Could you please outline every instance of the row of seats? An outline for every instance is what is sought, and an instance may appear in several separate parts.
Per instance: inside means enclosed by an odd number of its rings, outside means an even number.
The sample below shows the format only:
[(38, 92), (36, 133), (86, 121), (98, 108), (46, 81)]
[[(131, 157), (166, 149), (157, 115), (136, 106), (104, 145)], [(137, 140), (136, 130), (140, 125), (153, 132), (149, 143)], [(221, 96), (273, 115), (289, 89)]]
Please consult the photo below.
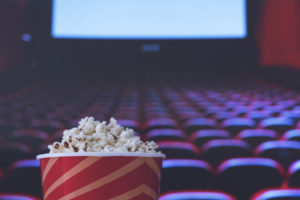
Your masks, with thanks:
[[(87, 116), (93, 116), (99, 120), (107, 120), (112, 116), (116, 118), (120, 124), (135, 129), (136, 133), (144, 140), (155, 140), (160, 146), (160, 150), (168, 155), (164, 163), (162, 178), (162, 199), (168, 192), (175, 193), (179, 190), (197, 190), (202, 196), (206, 194), (213, 195), (206, 190), (223, 191), (241, 199), (241, 195), (247, 195), (246, 199), (262, 188), (267, 190), (270, 186), (269, 182), (259, 181), (263, 177), (274, 175), (272, 184), (277, 187), (294, 187), (292, 175), (286, 178), (286, 174), (298, 174), (292, 172), (293, 161), (299, 160), (300, 96), (296, 90), (290, 90), (252, 80), (234, 80), (228, 81), (216, 80), (212, 82), (199, 79), (193, 80), (183, 78), (179, 79), (162, 77), (158, 78), (145, 76), (138, 84), (127, 77), (121, 77), (113, 81), (99, 80), (99, 77), (88, 79), (80, 78), (56, 79), (45, 81), (33, 86), (0, 96), (0, 167), (3, 171), (0, 175), (0, 191), (6, 193), (26, 193), (41, 197), (39, 163), (33, 160), (37, 154), (48, 152), (47, 145), (53, 141), (60, 140), (63, 130), (75, 126), (80, 118)], [(250, 192), (242, 193), (231, 187), (236, 186), (241, 192), (246, 183), (253, 184)], [(30, 179), (34, 184), (17, 184)], [(239, 184), (238, 178), (250, 179)], [(193, 197), (185, 196), (185, 200)], [(229, 178), (234, 175), (237, 179)]]
[[(161, 191), (163, 194), (181, 190), (214, 190), (225, 191), (240, 199), (248, 199), (256, 192), (268, 188), (295, 188), (300, 187), (300, 160), (294, 162), (286, 171), (277, 161), (266, 158), (233, 158), (223, 162), (215, 169), (208, 163), (202, 160), (188, 159), (167, 159), (163, 161), (162, 175), (161, 180)], [(41, 179), (39, 161), (35, 160), (24, 160), (16, 162), (10, 166), (9, 171), (5, 174), (0, 171), (0, 192), (14, 192), (34, 195), (40, 197), (42, 196), (41, 183)]]
[[(206, 160), (215, 166), (224, 160), (233, 157), (252, 156), (269, 157), (281, 162), (284, 166), (288, 166), (292, 162), (300, 158), (300, 147), (299, 143), (300, 129), (296, 129), (288, 131), (281, 137), (274, 131), (261, 129), (248, 129), (240, 132), (235, 138), (229, 132), (224, 130), (200, 130), (188, 136), (181, 131), (176, 129), (155, 129), (148, 132), (143, 138), (146, 140), (155, 140), (159, 145), (161, 150), (166, 153), (168, 158), (200, 158)], [(11, 133), (4, 142), (0, 142), (0, 153), (1, 157), (6, 158), (0, 161), (0, 166), (3, 168), (13, 161), (24, 158), (24, 159), (33, 158), (39, 153), (47, 153), (47, 144), (61, 139), (62, 132), (60, 131), (53, 135), (52, 139), (44, 132), (36, 130), (20, 129)]]
[[(159, 200), (237, 200), (234, 196), (230, 195), (230, 194), (219, 191), (180, 191), (176, 192), (173, 192), (159, 196)], [(299, 200), (300, 198), (300, 190), (298, 189), (270, 189), (259, 192), (252, 197), (251, 196), (251, 200), (289, 200), (287, 199), (294, 200)], [(22, 194), (0, 193), (0, 200), (41, 200), (37, 197)]]

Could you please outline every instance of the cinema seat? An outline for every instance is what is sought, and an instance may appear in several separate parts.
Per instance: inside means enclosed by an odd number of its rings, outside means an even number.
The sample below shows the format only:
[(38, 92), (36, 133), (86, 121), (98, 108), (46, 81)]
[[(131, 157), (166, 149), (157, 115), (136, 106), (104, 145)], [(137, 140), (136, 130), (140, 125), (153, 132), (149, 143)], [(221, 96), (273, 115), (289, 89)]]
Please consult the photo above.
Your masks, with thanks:
[(207, 118), (193, 118), (195, 119), (190, 119), (186, 121), (183, 125), (184, 126), (184, 130), (189, 134), (191, 134), (196, 131), (203, 129), (215, 129), (217, 125), (215, 121), (215, 120)]
[(215, 114), (215, 119), (218, 123), (222, 123), (224, 120), (237, 117), (236, 113), (225, 111), (221, 112), (219, 112)]
[(253, 120), (257, 123), (258, 123), (263, 120), (267, 118), (269, 118), (272, 116), (266, 111), (261, 111), (256, 110), (248, 112), (246, 116), (248, 116), (246, 117)]
[(21, 160), (13, 163), (9, 168), (6, 179), (6, 183), (8, 187), (7, 187), (10, 192), (29, 194), (37, 196), (42, 196), (41, 179), (40, 167), (39, 162), (38, 160)]
[(168, 140), (183, 141), (185, 139), (185, 135), (184, 134), (181, 130), (175, 129), (157, 129), (149, 131), (146, 135), (147, 140), (160, 141), (164, 140)]
[(2, 169), (0, 169), (0, 193), (4, 191), (4, 173)]
[(176, 129), (177, 127), (177, 122), (175, 120), (168, 118), (161, 118), (155, 119), (156, 118), (148, 120), (147, 119), (145, 126), (147, 131), (155, 129)]
[(162, 194), (159, 198), (159, 200), (238, 200), (233, 196), (224, 192), (219, 191), (215, 191), (211, 190), (211, 191), (192, 190), (190, 191), (176, 191), (164, 194)]
[(255, 194), (251, 199), (252, 200), (300, 200), (300, 189), (266, 189)]
[(18, 142), (23, 143), (31, 147), (31, 148), (35, 148), (37, 146), (48, 142), (49, 137), (48, 136), (45, 132), (37, 130), (25, 129), (19, 129), (12, 131), (8, 139), (14, 142)]
[(234, 195), (239, 199), (248, 199), (255, 192), (261, 189), (271, 187), (279, 187), (282, 183), (284, 179), (284, 171), (282, 166), (274, 160), (266, 158), (234, 158), (223, 162), (218, 168), (217, 183), (219, 189), (226, 191)]
[(297, 141), (300, 142), (300, 129), (293, 129), (291, 130), (290, 130), (284, 133), (283, 137), (281, 137), (285, 140)]
[(22, 194), (12, 193), (0, 193), (0, 200), (41, 200), (40, 198), (29, 195)]
[(237, 136), (237, 139), (241, 139), (241, 140), (245, 141), (253, 148), (257, 147), (258, 145), (264, 142), (269, 141), (276, 140), (279, 136), (276, 132), (272, 130), (260, 129), (249, 129), (241, 131)]
[(206, 161), (208, 162), (215, 167), (217, 166), (223, 161), (227, 159), (238, 157), (247, 157), (251, 156), (251, 151), (249, 145), (245, 142), (240, 140), (228, 139), (216, 139), (218, 140), (213, 140), (208, 142), (202, 147), (201, 158)]
[(229, 132), (224, 130), (216, 129), (208, 129), (204, 130), (200, 130), (195, 132), (189, 137), (189, 141), (193, 143), (199, 147), (201, 147), (206, 143), (212, 140), (217, 139), (228, 139), (231, 137)]
[(31, 157), (31, 152), (30, 148), (26, 145), (18, 143), (9, 142), (3, 141), (1, 141), (0, 144), (0, 167), (4, 167), (5, 168), (10, 164), (15, 161), (21, 159), (27, 159)]
[(266, 129), (270, 129), (275, 131), (279, 133), (283, 133), (287, 131), (288, 130), (292, 129), (294, 126), (294, 122), (293, 120), (288, 118), (283, 118), (280, 117), (276, 118), (269, 118), (264, 120), (260, 122), (260, 127)]
[(300, 113), (299, 109), (298, 111), (294, 111), (290, 110), (292, 111), (286, 111), (282, 112), (280, 116), (285, 118), (289, 118), (295, 121), (295, 122), (299, 122), (300, 118)]
[(255, 151), (256, 156), (263, 157), (271, 158), (278, 161), (279, 162), (286, 168), (288, 168), (291, 163), (299, 159), (300, 159), (300, 142), (292, 141), (269, 141), (263, 143), (256, 148)]
[(231, 119), (224, 120), (222, 124), (224, 128), (225, 129), (230, 132), (234, 135), (235, 135), (239, 132), (246, 129), (251, 129), (256, 127), (256, 122), (250, 119), (242, 118), (231, 118)]
[(30, 122), (29, 128), (34, 129), (40, 130), (46, 132), (47, 134), (51, 134), (59, 130), (62, 130), (64, 128), (63, 124), (57, 121), (53, 120), (43, 120), (35, 119)]
[(197, 189), (213, 189), (213, 184), (215, 180), (212, 167), (207, 163), (203, 161), (199, 160), (187, 159), (168, 159), (163, 161), (162, 177), (161, 182), (161, 192), (174, 191), (174, 190)]
[(173, 158), (197, 158), (199, 155), (199, 149), (194, 145), (192, 143), (175, 141), (161, 141), (156, 143), (159, 147), (158, 150), (163, 152), (167, 157), (168, 159)]
[(138, 131), (140, 129), (140, 125), (139, 125), (138, 121), (131, 119), (117, 119), (118, 124), (120, 124), (122, 126), (127, 128), (127, 127), (136, 130), (134, 131)]
[(288, 180), (288, 186), (291, 187), (300, 187), (300, 160), (299, 160), (297, 161), (296, 161), (290, 165), (287, 176)]

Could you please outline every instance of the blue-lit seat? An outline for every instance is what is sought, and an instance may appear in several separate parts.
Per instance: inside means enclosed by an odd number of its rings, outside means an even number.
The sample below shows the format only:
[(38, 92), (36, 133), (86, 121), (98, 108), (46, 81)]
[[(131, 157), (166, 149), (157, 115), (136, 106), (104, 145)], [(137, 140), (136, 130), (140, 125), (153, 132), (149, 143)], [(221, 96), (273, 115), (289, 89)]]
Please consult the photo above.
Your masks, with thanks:
[(25, 129), (19, 129), (12, 131), (12, 132), (9, 137), (9, 141), (10, 140), (14, 142), (18, 142), (23, 143), (33, 148), (37, 147), (39, 145), (46, 143), (48, 143), (48, 136), (45, 132), (37, 130)]
[(62, 130), (64, 128), (63, 124), (57, 121), (53, 120), (45, 120), (35, 119), (30, 122), (29, 128), (45, 131), (47, 134), (51, 134), (59, 130)]
[(292, 119), (279, 117), (277, 118), (269, 118), (262, 121), (261, 120), (260, 126), (261, 128), (270, 129), (275, 131), (279, 133), (283, 133), (290, 129), (292, 129), (294, 126), (294, 121)]
[(288, 178), (288, 186), (291, 187), (300, 187), (300, 160), (296, 161), (292, 164), (290, 165), (287, 176)]
[(251, 156), (251, 151), (249, 145), (245, 142), (240, 140), (230, 139), (218, 139), (207, 142), (202, 148), (201, 157), (202, 159), (207, 161), (212, 165), (215, 167), (217, 166), (223, 161), (227, 159), (238, 157), (247, 157)]
[(184, 134), (181, 130), (175, 129), (155, 129), (150, 131), (146, 134), (146, 135), (147, 140), (159, 141), (166, 140), (174, 140), (183, 141), (185, 139), (185, 135)]
[(284, 133), (283, 138), (285, 140), (289, 140), (296, 141), (300, 142), (300, 129), (293, 129), (291, 130), (290, 130)]
[(0, 200), (40, 200), (40, 198), (29, 195), (22, 194), (10, 193), (0, 193)]
[(271, 116), (267, 111), (263, 111), (253, 110), (255, 111), (251, 111), (247, 113), (247, 118), (251, 119), (257, 122), (257, 123), (267, 118), (271, 117)]
[(119, 119), (117, 120), (118, 124), (119, 124), (124, 127), (127, 127), (133, 129), (137, 131), (140, 129), (140, 125), (139, 125), (138, 121), (131, 119)]
[(176, 192), (176, 191), (161, 195), (159, 199), (160, 200), (235, 200), (237, 199), (233, 196), (224, 192), (218, 191), (201, 191), (194, 190), (196, 191), (180, 191)]
[(300, 110), (292, 110), (290, 111), (286, 111), (282, 112), (280, 116), (282, 117), (289, 118), (295, 121), (295, 122), (299, 122), (300, 118)]
[(259, 193), (254, 194), (251, 200), (300, 200), (300, 189), (266, 189), (266, 190), (258, 192)]
[(146, 125), (146, 130), (148, 131), (154, 129), (176, 129), (177, 127), (177, 122), (174, 120), (170, 118), (156, 118), (158, 119), (153, 119), (147, 120)]
[(256, 148), (255, 153), (257, 156), (262, 157), (266, 157), (274, 159), (281, 163), (285, 168), (288, 168), (291, 163), (299, 159), (300, 159), (300, 142), (294, 141), (269, 141), (263, 143)]
[(284, 109), (284, 107), (279, 105), (276, 105), (272, 106), (268, 106), (263, 109), (268, 112), (268, 113), (274, 117), (276, 117), (280, 115), (280, 114)]
[(223, 127), (230, 132), (235, 135), (239, 132), (246, 129), (251, 129), (256, 127), (256, 124), (254, 120), (243, 118), (231, 118), (233, 119), (228, 119), (223, 122)]
[(199, 149), (194, 145), (192, 143), (175, 141), (162, 141), (157, 143), (157, 145), (159, 146), (158, 150), (162, 151), (165, 155), (166, 153), (167, 158), (197, 158), (199, 155)]
[(209, 164), (205, 162), (200, 160), (186, 159), (169, 159), (163, 161), (162, 177), (161, 182), (161, 192), (164, 192), (178, 190), (182, 190), (189, 189), (187, 190), (196, 189), (209, 189), (213, 188), (214, 177), (212, 168)]
[(218, 123), (220, 123), (227, 119), (231, 118), (235, 118), (236, 117), (236, 113), (224, 111), (223, 112), (219, 112), (215, 114), (215, 118)]
[(189, 137), (189, 141), (192, 142), (199, 147), (202, 147), (205, 143), (215, 139), (228, 139), (231, 137), (229, 132), (224, 130), (214, 129), (208, 129), (206, 130), (200, 130), (195, 132)]
[(31, 156), (31, 152), (30, 148), (26, 145), (23, 144), (10, 142), (9, 142), (4, 141), (0, 142), (0, 167), (6, 167), (13, 162), (20, 159), (26, 159), (30, 157)]
[(218, 168), (218, 178), (217, 185), (218, 183), (218, 188), (226, 191), (234, 195), (239, 199), (248, 199), (252, 194), (258, 190), (270, 187), (276, 187), (281, 185), (284, 179), (284, 171), (282, 166), (274, 160), (266, 158), (234, 158), (223, 162)]
[(207, 118), (193, 118), (195, 119), (190, 119), (185, 122), (183, 126), (184, 126), (185, 131), (189, 134), (191, 134), (196, 131), (203, 129), (214, 129), (216, 128), (216, 124), (215, 120)]
[(242, 131), (238, 134), (237, 138), (247, 142), (252, 148), (254, 148), (258, 146), (260, 144), (267, 141), (275, 140), (279, 137), (277, 133), (276, 132), (272, 130), (260, 129), (248, 129)]
[(21, 160), (13, 163), (9, 168), (6, 179), (7, 190), (11, 192), (21, 193), (25, 194), (29, 194), (37, 196), (42, 196), (41, 179), (39, 160)]

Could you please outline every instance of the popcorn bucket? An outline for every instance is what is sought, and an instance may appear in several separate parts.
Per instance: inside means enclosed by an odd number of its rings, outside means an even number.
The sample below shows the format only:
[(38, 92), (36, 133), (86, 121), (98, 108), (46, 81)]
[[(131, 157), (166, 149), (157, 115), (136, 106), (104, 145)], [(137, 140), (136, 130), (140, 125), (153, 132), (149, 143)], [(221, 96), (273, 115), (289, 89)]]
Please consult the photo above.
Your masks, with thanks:
[(40, 161), (44, 200), (132, 200), (157, 200), (159, 195), (160, 181), (160, 177), (162, 162), (165, 155), (157, 153), (87, 153), (66, 153), (44, 154), (37, 156)]

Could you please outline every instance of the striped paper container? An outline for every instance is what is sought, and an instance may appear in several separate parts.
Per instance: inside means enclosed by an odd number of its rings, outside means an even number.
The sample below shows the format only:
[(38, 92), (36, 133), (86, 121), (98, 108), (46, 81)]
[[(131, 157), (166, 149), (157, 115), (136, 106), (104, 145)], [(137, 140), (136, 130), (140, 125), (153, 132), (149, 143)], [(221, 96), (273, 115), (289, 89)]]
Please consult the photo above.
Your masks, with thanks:
[(157, 200), (159, 195), (160, 179), (162, 159), (166, 156), (162, 154), (136, 153), (58, 153), (54, 154), (43, 154), (36, 157), (40, 160), (44, 200)]

